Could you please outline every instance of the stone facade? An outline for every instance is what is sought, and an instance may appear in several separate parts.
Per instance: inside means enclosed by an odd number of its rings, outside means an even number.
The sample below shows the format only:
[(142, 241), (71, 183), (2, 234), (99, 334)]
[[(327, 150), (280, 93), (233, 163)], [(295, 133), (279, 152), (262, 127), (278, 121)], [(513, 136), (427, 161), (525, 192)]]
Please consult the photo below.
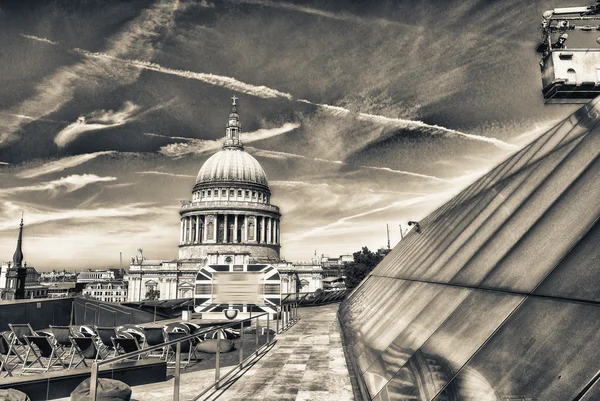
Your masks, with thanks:
[(276, 264), (280, 262), (280, 222), (281, 214), (278, 207), (271, 204), (271, 193), (265, 172), (255, 158), (245, 152), (239, 137), (241, 128), (234, 96), (234, 103), (227, 123), (223, 149), (209, 158), (200, 169), (189, 200), (181, 201), (180, 217), (179, 254), (178, 260), (147, 260), (140, 249), (137, 256), (132, 259), (128, 274), (129, 289), (128, 301), (139, 301), (150, 298), (159, 299), (194, 298), (195, 281), (199, 270), (210, 265), (245, 265), (253, 263)]

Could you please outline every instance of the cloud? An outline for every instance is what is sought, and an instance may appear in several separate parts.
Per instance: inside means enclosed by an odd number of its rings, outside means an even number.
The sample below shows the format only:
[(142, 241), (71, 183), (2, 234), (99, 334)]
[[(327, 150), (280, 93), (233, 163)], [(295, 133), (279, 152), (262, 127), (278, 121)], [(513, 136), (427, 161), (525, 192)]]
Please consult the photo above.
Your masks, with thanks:
[(15, 187), (0, 189), (0, 195), (11, 195), (25, 192), (48, 191), (55, 195), (60, 191), (72, 192), (94, 183), (113, 181), (118, 179), (115, 177), (102, 177), (91, 174), (86, 174), (82, 175), (72, 175), (55, 180), (36, 184), (28, 186)]
[[(106, 207), (91, 209), (49, 210), (39, 210), (26, 207), (24, 211), (26, 224), (28, 227), (33, 225), (56, 221), (68, 220), (72, 219), (79, 220), (92, 220), (96, 221), (103, 218), (128, 218), (134, 216), (163, 213), (164, 209), (160, 207), (151, 206), (147, 203), (136, 203), (114, 207)], [(15, 230), (15, 224), (12, 217), (24, 208), (11, 202), (4, 202), (2, 209), (6, 218), (0, 221), (0, 231), (7, 230)]]
[(111, 110), (107, 111), (103, 110), (94, 112), (87, 116), (82, 116), (75, 122), (69, 125), (59, 132), (54, 141), (58, 147), (64, 147), (85, 132), (101, 130), (116, 127), (135, 119), (134, 115), (140, 108), (132, 102), (126, 101), (120, 110), (116, 111)]
[(5, 162), (0, 162), (0, 165), (8, 165), (11, 163)]
[[(13, 114), (29, 116), (36, 120), (55, 112), (72, 99), (75, 90), (84, 87), (95, 89), (101, 88), (105, 90), (112, 88), (131, 84), (138, 79), (140, 72), (129, 69), (123, 69), (121, 64), (107, 59), (99, 61), (86, 58), (84, 61), (59, 68), (37, 85), (34, 95), (9, 111)], [(179, 5), (178, 1), (173, 2), (165, 0), (155, 3), (130, 22), (124, 29), (111, 37), (105, 52), (113, 57), (122, 57), (151, 58), (154, 52), (154, 44), (160, 31), (169, 31), (173, 24), (173, 16)], [(0, 147), (16, 139), (16, 134), (25, 123), (24, 119), (8, 115), (0, 119), (0, 125), (4, 128), (0, 134)], [(30, 39), (39, 41), (40, 38), (24, 36)]]
[(141, 172), (137, 172), (137, 174), (154, 175), (160, 175), (173, 177), (182, 178), (196, 178), (196, 176), (192, 175), (178, 174), (166, 172), (156, 171), (143, 171)]
[(247, 133), (240, 133), (240, 140), (244, 143), (250, 143), (261, 140), (281, 135), (287, 133), (300, 127), (302, 125), (299, 123), (291, 123), (289, 122), (280, 127), (268, 129), (267, 128), (259, 129), (255, 131)]
[(290, 242), (300, 241), (306, 238), (310, 238), (340, 226), (350, 220), (384, 211), (394, 208), (404, 208), (428, 202), (439, 202), (446, 200), (455, 195), (456, 191), (447, 191), (445, 192), (435, 193), (411, 198), (393, 202), (387, 205), (377, 208), (370, 208), (369, 210), (341, 218), (324, 226), (314, 228), (298, 235), (290, 239)]
[(76, 51), (90, 58), (112, 61), (116, 61), (138, 69), (154, 71), (167, 74), (200, 81), (213, 85), (222, 87), (233, 90), (253, 96), (263, 98), (283, 98), (292, 99), (292, 95), (261, 85), (254, 85), (243, 82), (231, 77), (224, 76), (207, 73), (201, 73), (164, 67), (158, 64), (134, 59), (124, 59), (100, 52), (91, 52), (81, 49), (73, 49)]
[(400, 128), (415, 129), (415, 128), (426, 129), (428, 133), (433, 135), (440, 134), (447, 134), (455, 136), (462, 137), (472, 140), (489, 143), (503, 150), (518, 150), (519, 146), (508, 143), (496, 138), (469, 134), (439, 126), (427, 124), (421, 121), (408, 120), (364, 113), (353, 113), (349, 110), (342, 107), (314, 103), (305, 99), (299, 99), (298, 101), (316, 106), (334, 116), (341, 117), (352, 116), (360, 121), (366, 121), (380, 125), (389, 126), (396, 128)]
[(326, 163), (341, 165), (347, 165), (343, 161), (323, 159), (321, 158), (310, 157), (302, 155), (285, 152), (268, 150), (255, 148), (251, 147), (247, 147), (247, 149), (252, 151), (253, 154), (257, 156), (282, 160), (292, 158), (302, 159), (316, 161)]
[(57, 45), (60, 43), (49, 39), (32, 35), (20, 34), (19, 33), (20, 36), (40, 42), (53, 45)]
[(381, 18), (360, 17), (349, 13), (337, 13), (315, 8), (289, 3), (264, 0), (240, 0), (240, 2), (250, 4), (269, 7), (276, 8), (313, 15), (335, 20), (359, 23), (376, 23), (382, 25), (392, 25), (412, 28), (413, 26), (405, 23)]
[(399, 170), (394, 170), (390, 168), (386, 167), (365, 166), (361, 165), (360, 168), (376, 170), (388, 172), (398, 174), (407, 175), (420, 178), (425, 178), (437, 181), (446, 182), (450, 181), (449, 180), (443, 179), (438, 177), (422, 174)]
[(115, 151), (101, 151), (103, 152), (98, 152), (73, 156), (67, 157), (54, 161), (46, 163), (38, 167), (25, 170), (16, 174), (17, 177), (22, 178), (32, 178), (60, 171), (77, 166), (100, 156), (118, 153)]
[[(215, 151), (222, 147), (223, 140), (204, 140), (189, 138), (183, 138), (188, 142), (171, 144), (161, 147), (160, 153), (170, 157), (179, 157), (190, 154), (196, 154), (200, 155)], [(300, 127), (300, 124), (294, 123), (286, 123), (280, 127), (260, 129), (249, 133), (242, 133), (240, 137), (243, 143), (250, 143), (284, 134)], [(149, 134), (156, 136), (156, 134)]]

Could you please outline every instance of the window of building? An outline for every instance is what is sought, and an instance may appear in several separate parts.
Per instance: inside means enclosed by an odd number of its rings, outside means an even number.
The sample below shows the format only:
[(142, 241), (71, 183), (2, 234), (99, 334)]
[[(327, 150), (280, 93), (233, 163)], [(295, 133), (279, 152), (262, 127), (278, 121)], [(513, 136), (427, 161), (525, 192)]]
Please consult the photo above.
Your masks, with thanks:
[(240, 190), (242, 189), (238, 190), (238, 197), (241, 197), (242, 195), (242, 190)]
[(249, 196), (249, 192), (247, 189), (245, 192), (245, 197), (248, 198)]
[(224, 188), (221, 192), (222, 197), (226, 197), (226, 191)]
[(211, 190), (208, 190), (207, 193), (207, 197), (211, 197)]
[(252, 198), (256, 198), (256, 193), (254, 190), (252, 193)]
[(204, 192), (203, 190), (201, 194), (202, 198), (205, 197), (205, 190)]
[(234, 190), (232, 190), (234, 189), (230, 190), (230, 197), (233, 197), (234, 195)]

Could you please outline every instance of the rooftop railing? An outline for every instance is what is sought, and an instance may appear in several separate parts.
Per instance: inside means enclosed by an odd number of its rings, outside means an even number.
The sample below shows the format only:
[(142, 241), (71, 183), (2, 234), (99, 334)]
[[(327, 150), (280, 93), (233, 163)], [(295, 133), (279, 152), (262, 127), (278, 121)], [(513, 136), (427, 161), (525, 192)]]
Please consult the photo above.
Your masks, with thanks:
[(235, 208), (243, 207), (251, 209), (272, 211), (273, 212), (279, 213), (279, 207), (273, 205), (262, 203), (257, 202), (239, 201), (228, 201), (222, 200), (224, 201), (215, 200), (217, 201), (195, 201), (187, 203), (182, 205), (181, 209), (182, 211), (195, 209), (200, 208), (205, 209), (203, 208), (237, 207)]
[[(240, 327), (240, 337), (237, 343), (238, 353), (237, 363), (233, 365), (229, 371), (222, 375), (221, 356), (223, 351), (221, 347), (224, 340), (217, 332), (216, 341), (216, 352), (214, 362), (214, 379), (203, 385), (195, 375), (195, 380), (185, 383), (199, 388), (188, 389), (188, 394), (191, 390), (195, 394), (191, 400), (198, 400), (212, 389), (218, 390), (225, 379), (235, 372), (240, 371), (247, 365), (247, 361), (266, 351), (275, 341), (274, 334), (271, 333), (271, 322), (269, 313), (262, 313), (251, 317), (226, 324), (198, 330), (183, 337), (156, 345), (143, 348), (111, 358), (93, 362), (91, 369), (91, 377), (90, 394), (93, 401), (98, 399), (98, 389), (99, 367), (107, 365), (112, 365), (128, 359), (137, 358), (148, 355), (154, 351), (175, 349), (174, 356), (174, 368), (173, 401), (179, 401), (181, 390), (182, 343), (209, 336), (220, 330), (236, 327)], [(284, 306), (286, 311), (281, 313), (282, 323), (282, 329), (288, 327), (297, 320), (297, 312), (291, 308)], [(244, 343), (249, 341), (254, 342), (254, 351), (244, 356)], [(252, 328), (254, 324), (255, 329), (254, 339), (247, 340), (253, 333), (244, 333), (248, 328)], [(266, 326), (260, 326), (260, 319), (266, 320)], [(275, 333), (279, 333), (279, 319), (277, 319), (277, 329)], [(259, 339), (262, 335), (264, 342), (259, 345)]]

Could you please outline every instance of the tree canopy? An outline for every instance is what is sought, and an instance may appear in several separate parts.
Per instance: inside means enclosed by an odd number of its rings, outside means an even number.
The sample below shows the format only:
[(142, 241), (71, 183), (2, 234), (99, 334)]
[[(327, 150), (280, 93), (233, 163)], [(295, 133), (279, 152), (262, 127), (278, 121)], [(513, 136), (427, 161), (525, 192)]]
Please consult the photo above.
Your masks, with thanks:
[(345, 265), (345, 280), (346, 288), (351, 289), (356, 287), (375, 267), (382, 260), (385, 255), (385, 253), (379, 251), (375, 252), (370, 251), (367, 247), (363, 247), (361, 251), (353, 253), (354, 261)]

